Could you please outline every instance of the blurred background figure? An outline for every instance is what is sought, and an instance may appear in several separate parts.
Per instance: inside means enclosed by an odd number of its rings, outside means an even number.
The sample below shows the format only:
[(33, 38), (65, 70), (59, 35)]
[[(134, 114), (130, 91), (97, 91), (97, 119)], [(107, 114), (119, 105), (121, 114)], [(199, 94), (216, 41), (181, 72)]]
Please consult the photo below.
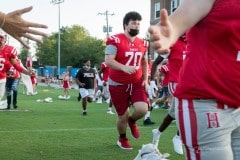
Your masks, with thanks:
[(32, 73), (30, 77), (31, 79), (33, 90), (33, 95), (36, 95), (37, 93), (37, 73), (35, 69), (32, 69)]
[[(20, 73), (9, 63), (6, 67), (7, 74), (6, 87), (7, 104), (7, 109), (10, 109), (11, 107), (11, 103), (13, 104), (13, 108), (15, 109), (19, 106), (17, 106), (17, 102), (18, 86), (20, 77)], [(20, 64), (20, 60), (18, 58), (16, 62)], [(12, 98), (13, 96), (13, 100)]]
[(66, 72), (63, 77), (63, 84), (64, 96), (66, 99), (70, 99), (69, 89), (70, 87), (70, 79), (69, 72)]

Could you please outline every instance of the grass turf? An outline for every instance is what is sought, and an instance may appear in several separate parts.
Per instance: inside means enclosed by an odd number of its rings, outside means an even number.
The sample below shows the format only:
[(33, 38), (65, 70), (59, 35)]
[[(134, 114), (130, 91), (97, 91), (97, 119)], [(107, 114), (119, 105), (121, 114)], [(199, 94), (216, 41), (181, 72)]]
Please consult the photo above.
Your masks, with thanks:
[[(128, 128), (127, 135), (134, 149), (132, 150), (121, 150), (116, 144), (118, 136), (115, 124), (116, 124), (116, 115), (108, 115), (106, 112), (108, 105), (105, 103), (101, 104), (97, 104), (94, 102), (88, 105), (88, 116), (82, 116), (82, 111), (81, 104), (77, 100), (78, 91), (74, 89), (70, 90), (71, 98), (68, 100), (58, 100), (58, 95), (63, 94), (63, 90), (64, 89), (44, 86), (38, 86), (38, 95), (32, 96), (27, 96), (22, 94), (22, 85), (19, 85), (18, 104), (19, 108), (16, 110), (12, 109), (9, 111), (0, 110), (0, 159), (3, 160), (100, 160), (110, 160), (114, 159), (119, 160), (133, 160), (142, 144), (150, 143), (152, 139), (152, 129), (157, 128), (167, 113), (167, 111), (163, 109), (156, 109), (151, 112), (151, 119), (157, 123), (155, 125), (147, 126), (143, 126), (143, 120), (139, 120), (138, 124), (141, 132), (141, 136), (139, 140), (132, 139)], [(159, 148), (162, 153), (170, 153), (170, 160), (183, 160), (184, 156), (176, 154), (173, 150), (172, 139), (176, 132), (176, 124), (172, 123), (161, 136)], [(36, 100), (46, 98), (51, 97), (54, 101), (51, 103), (36, 102)]]

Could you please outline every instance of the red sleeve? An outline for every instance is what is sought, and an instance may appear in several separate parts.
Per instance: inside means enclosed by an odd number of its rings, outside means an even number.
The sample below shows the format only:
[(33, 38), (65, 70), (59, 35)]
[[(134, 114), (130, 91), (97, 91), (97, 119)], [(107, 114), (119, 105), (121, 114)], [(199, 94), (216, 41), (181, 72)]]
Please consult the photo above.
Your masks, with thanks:
[(19, 64), (17, 63), (13, 65), (16, 70), (20, 72), (21, 72), (25, 69)]

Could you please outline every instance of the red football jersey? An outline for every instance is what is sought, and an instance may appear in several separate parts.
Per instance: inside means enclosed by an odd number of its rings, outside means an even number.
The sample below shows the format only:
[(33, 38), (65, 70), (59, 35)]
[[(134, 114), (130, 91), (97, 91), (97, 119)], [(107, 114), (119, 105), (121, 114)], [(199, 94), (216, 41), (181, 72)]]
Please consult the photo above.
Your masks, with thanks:
[(206, 99), (215, 99), (225, 104), (233, 106), (240, 106), (240, 34), (240, 16), (239, 12), (240, 8), (240, 0), (216, 0), (211, 10), (211, 12), (193, 27), (189, 31), (187, 34), (187, 50), (186, 57), (183, 63), (183, 67), (180, 73), (179, 82), (176, 89), (175, 96), (180, 98), (191, 99), (199, 98)]
[(103, 76), (102, 77), (104, 78), (102, 78), (104, 82), (107, 82), (108, 81), (109, 73), (109, 68), (105, 62), (102, 62), (100, 68), (101, 66)]
[(179, 39), (178, 39), (176, 43), (171, 47), (171, 52), (169, 56), (168, 57), (168, 67), (170, 72), (169, 73), (169, 82), (176, 82), (177, 84), (179, 77), (179, 72), (182, 66), (184, 52), (186, 52), (186, 44), (181, 38)]
[[(7, 63), (6, 67), (5, 65), (6, 68), (7, 78), (12, 79), (19, 79), (20, 78), (20, 74), (19, 71), (17, 71), (11, 63)], [(20, 64), (20, 62), (21, 61), (17, 60), (17, 63)]]
[(164, 77), (162, 81), (162, 86), (168, 86), (169, 78), (169, 64), (167, 63), (166, 65), (162, 65), (159, 70), (160, 73), (165, 75), (164, 76)]
[(9, 63), (10, 63), (11, 58), (16, 58), (17, 54), (16, 48), (15, 48), (11, 46), (5, 45), (3, 49), (0, 50), (0, 82), (3, 81), (7, 80), (6, 79), (6, 64)]
[(122, 64), (131, 66), (135, 66), (139, 67), (139, 68), (136, 73), (130, 75), (122, 71), (110, 68), (109, 73), (109, 78), (116, 82), (123, 84), (135, 83), (136, 82), (140, 81), (142, 77), (142, 72), (141, 61), (144, 57), (147, 51), (148, 45), (148, 41), (136, 37), (134, 41), (132, 42), (125, 36), (126, 35), (122, 33), (120, 34), (119, 34), (108, 37), (107, 42), (106, 40), (106, 45), (114, 45), (117, 49), (115, 60)]

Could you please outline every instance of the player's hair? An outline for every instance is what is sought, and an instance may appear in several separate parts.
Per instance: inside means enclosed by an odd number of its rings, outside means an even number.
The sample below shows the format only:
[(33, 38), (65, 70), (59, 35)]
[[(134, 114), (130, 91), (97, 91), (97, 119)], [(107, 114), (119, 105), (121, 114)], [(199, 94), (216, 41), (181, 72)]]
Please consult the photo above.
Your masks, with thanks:
[(89, 61), (91, 61), (89, 59), (85, 59), (83, 62), (84, 64)]
[(123, 19), (123, 28), (125, 31), (125, 25), (127, 25), (128, 24), (130, 20), (136, 21), (137, 20), (141, 21), (142, 19), (141, 15), (137, 12), (135, 11), (131, 11), (127, 13), (126, 14)]

